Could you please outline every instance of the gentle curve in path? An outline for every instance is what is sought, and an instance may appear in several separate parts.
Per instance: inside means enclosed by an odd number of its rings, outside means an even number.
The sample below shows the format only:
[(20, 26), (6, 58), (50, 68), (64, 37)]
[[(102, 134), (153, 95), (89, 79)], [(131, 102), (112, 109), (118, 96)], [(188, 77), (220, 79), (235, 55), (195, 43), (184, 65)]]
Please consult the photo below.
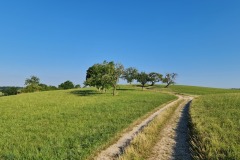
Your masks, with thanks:
[(143, 130), (143, 128), (147, 126), (152, 120), (162, 112), (169, 107), (170, 107), (175, 104), (182, 100), (183, 98), (182, 96), (178, 96), (178, 99), (168, 104), (151, 115), (140, 124), (133, 128), (132, 131), (129, 132), (124, 134), (117, 142), (105, 150), (103, 151), (95, 158), (93, 159), (100, 160), (111, 160), (115, 159), (122, 154), (124, 150), (131, 142), (139, 132)]

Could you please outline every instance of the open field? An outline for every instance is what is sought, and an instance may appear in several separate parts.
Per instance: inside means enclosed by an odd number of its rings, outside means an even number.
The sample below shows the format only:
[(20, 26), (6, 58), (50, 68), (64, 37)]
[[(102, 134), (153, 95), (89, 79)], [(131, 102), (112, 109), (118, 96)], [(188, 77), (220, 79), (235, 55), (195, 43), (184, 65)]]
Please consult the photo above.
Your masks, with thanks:
[(134, 90), (119, 90), (119, 96), (113, 97), (110, 93), (104, 94), (100, 94), (94, 90), (88, 89), (82, 89), (80, 90), (54, 91), (25, 94), (21, 94), (16, 96), (1, 97), (0, 104), (0, 133), (1, 137), (0, 142), (0, 159), (84, 159), (101, 149), (110, 143), (125, 129), (134, 122), (153, 110), (162, 104), (177, 98), (175, 96), (159, 93), (149, 92), (145, 92)]
[(175, 85), (169, 86), (169, 88), (164, 88), (164, 85), (157, 85), (153, 87), (149, 87), (149, 89), (152, 89), (162, 91), (173, 92), (179, 94), (197, 95), (202, 95), (215, 94), (219, 94), (224, 93), (222, 94), (229, 93), (240, 93), (240, 90), (228, 89), (215, 88), (203, 87), (193, 86)]
[(240, 130), (240, 94), (220, 94), (204, 96), (200, 97), (193, 101), (193, 104), (191, 105), (190, 112), (193, 125), (193, 133), (195, 137), (194, 142), (195, 150), (197, 150), (199, 154), (198, 156), (202, 157), (202, 159), (240, 159), (240, 140), (239, 136)]
[[(180, 94), (185, 94), (200, 95), (194, 99), (191, 105), (191, 109), (190, 114), (192, 126), (191, 129), (192, 133), (192, 137), (191, 141), (193, 149), (193, 156), (197, 159), (240, 159), (239, 152), (240, 154), (240, 140), (239, 136), (240, 130), (240, 95), (239, 90), (224, 89), (210, 88), (205, 87), (183, 86), (170, 86), (170, 88), (166, 89), (162, 86), (150, 87), (150, 91), (151, 89), (165, 92), (174, 92)], [(139, 135), (127, 151), (123, 159), (133, 159), (137, 157), (140, 159), (149, 154), (149, 143), (139, 143), (138, 140), (143, 138), (143, 142), (151, 142), (155, 137), (151, 137), (151, 133), (149, 136), (150, 137)], [(142, 133), (144, 134), (150, 130), (154, 130), (153, 124), (149, 124), (149, 130), (148, 128)], [(160, 121), (158, 124), (159, 125), (163, 124)], [(146, 153), (142, 150), (148, 150)], [(162, 117), (163, 119), (167, 120), (167, 118)], [(156, 133), (157, 135), (162, 133)], [(177, 147), (176, 150), (180, 150)], [(160, 146), (164, 148), (166, 147)]]

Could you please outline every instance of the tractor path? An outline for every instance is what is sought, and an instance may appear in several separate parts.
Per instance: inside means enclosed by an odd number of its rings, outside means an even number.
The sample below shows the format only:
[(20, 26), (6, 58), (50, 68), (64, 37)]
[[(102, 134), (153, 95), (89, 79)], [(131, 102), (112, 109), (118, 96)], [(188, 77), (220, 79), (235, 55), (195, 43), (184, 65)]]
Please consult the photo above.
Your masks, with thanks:
[(193, 97), (185, 97), (186, 101), (185, 105), (182, 105), (177, 108), (174, 114), (167, 124), (161, 132), (159, 138), (159, 140), (154, 147), (153, 146), (151, 157), (147, 160), (190, 160), (191, 156), (189, 148), (190, 148), (188, 141), (189, 141), (188, 126), (188, 116), (189, 108), (192, 98)]

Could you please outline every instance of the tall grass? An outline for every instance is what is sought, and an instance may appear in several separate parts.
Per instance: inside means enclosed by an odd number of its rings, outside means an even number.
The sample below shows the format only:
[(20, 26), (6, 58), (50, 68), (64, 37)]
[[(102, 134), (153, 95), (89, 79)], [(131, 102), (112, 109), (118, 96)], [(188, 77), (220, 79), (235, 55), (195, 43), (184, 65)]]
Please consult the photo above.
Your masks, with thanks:
[(52, 159), (85, 159), (95, 153), (103, 147), (111, 142), (114, 138), (131, 124), (153, 110), (160, 105), (176, 98), (175, 96), (159, 93), (145, 92), (133, 90), (119, 90), (119, 96), (113, 97), (110, 93), (102, 94), (89, 89), (81, 90), (55, 91), (21, 94), (16, 96), (0, 97), (0, 159)]
[(183, 101), (184, 100), (182, 100), (170, 107), (165, 110), (159, 115), (135, 138), (131, 144), (126, 150), (124, 154), (118, 159), (121, 160), (142, 160), (146, 159), (150, 157), (152, 153), (152, 149), (154, 146), (158, 141), (160, 137), (161, 130), (166, 126), (166, 125), (170, 118), (171, 119), (174, 114), (175, 111)]
[(202, 96), (193, 101), (190, 111), (193, 127), (194, 138), (192, 142), (196, 152), (195, 158), (204, 159), (231, 159), (233, 160), (240, 159), (240, 94), (218, 94), (214, 95)]

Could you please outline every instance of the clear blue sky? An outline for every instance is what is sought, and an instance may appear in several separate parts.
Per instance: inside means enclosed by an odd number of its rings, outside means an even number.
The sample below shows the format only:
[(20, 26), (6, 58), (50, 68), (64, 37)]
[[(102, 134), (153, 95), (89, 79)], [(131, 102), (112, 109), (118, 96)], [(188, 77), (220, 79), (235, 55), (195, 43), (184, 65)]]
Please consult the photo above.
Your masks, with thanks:
[(67, 80), (72, 80), (75, 84), (84, 82), (86, 70), (92, 65), (105, 60), (119, 62), (126, 67), (134, 66), (141, 71), (149, 72), (153, 71), (162, 73), (175, 72), (179, 74), (177, 84), (182, 84), (219, 87), (240, 87), (240, 0), (163, 0), (153, 0), (149, 1), (143, 0), (89, 0), (85, 1), (77, 0), (66, 1), (62, 0), (7, 0), (0, 2), (0, 86), (11, 85), (23, 86), (25, 79), (32, 75), (40, 77), (42, 83), (57, 85)]

